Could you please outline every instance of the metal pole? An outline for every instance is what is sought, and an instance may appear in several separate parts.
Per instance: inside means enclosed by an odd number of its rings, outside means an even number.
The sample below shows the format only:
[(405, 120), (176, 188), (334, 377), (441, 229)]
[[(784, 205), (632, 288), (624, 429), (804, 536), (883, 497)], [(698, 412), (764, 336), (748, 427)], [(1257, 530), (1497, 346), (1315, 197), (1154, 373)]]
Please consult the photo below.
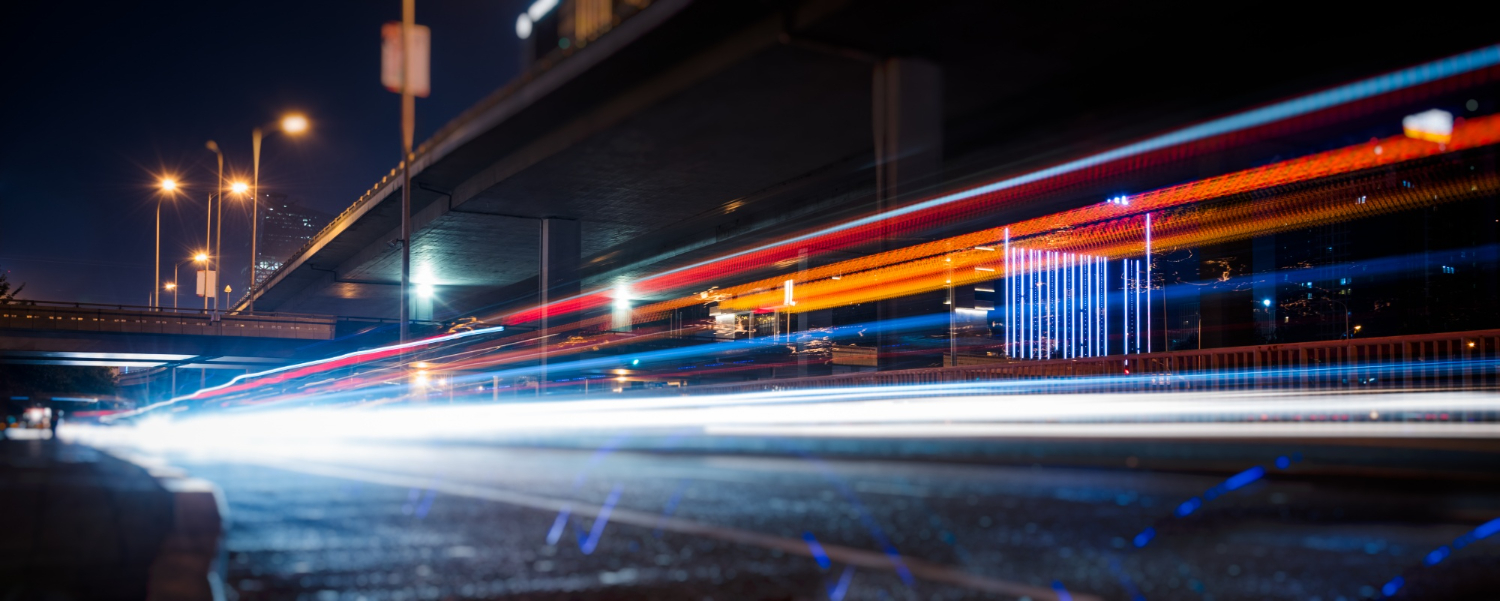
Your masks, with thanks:
[(161, 230), (160, 221), (160, 217), (162, 198), (158, 195), (156, 211), (155, 258), (153, 266), (153, 270), (155, 275), (155, 283), (153, 288), (152, 307), (155, 310), (159, 310), (160, 302), (159, 296), (161, 284), (160, 283), (160, 236)]
[(224, 198), (222, 192), (223, 183), (221, 174), (219, 200), (217, 208), (215, 228), (215, 237), (214, 242), (215, 246), (214, 255), (212, 259), (214, 266), (213, 275), (213, 306), (215, 315), (219, 312), (218, 302), (219, 298), (219, 277), (222, 273), (222, 227)]
[(956, 330), (956, 304), (955, 291), (952, 281), (952, 277), (953, 271), (951, 262), (949, 262), (947, 282), (949, 309), (950, 366), (958, 366)]
[(403, 158), (401, 163), (402, 168), (401, 232), (402, 260), (399, 311), (400, 326), (399, 335), (402, 344), (409, 339), (410, 268), (412, 227), (411, 228), (410, 166), (414, 133), (414, 98), (408, 84), (408, 68), (410, 33), (414, 26), (414, 0), (402, 0), (402, 51), (401, 55), (402, 109), (401, 117)]
[[(180, 267), (183, 263), (179, 262), (174, 267), (174, 284), (173, 288), (174, 296), (174, 310), (178, 309), (178, 292), (181, 286), (179, 274), (180, 272)], [(174, 379), (175, 377), (175, 370), (174, 372)]]
[[(211, 199), (209, 210), (210, 221), (208, 246), (213, 248), (213, 254), (205, 265), (207, 272), (213, 274), (213, 278), (206, 278), (204, 294), (206, 311), (208, 307), (208, 299), (211, 292), (213, 297), (213, 307), (216, 313), (218, 308), (217, 279), (221, 266), (219, 253), (221, 249), (213, 235), (213, 228), (212, 223), (214, 219), (213, 204)], [(217, 155), (218, 163), (218, 171), (217, 190), (219, 231), (222, 232), (222, 205), (224, 200), (223, 195), (223, 168), (224, 158), (221, 150), (215, 141), (211, 140), (207, 144), (208, 148)], [(207, 285), (211, 279), (212, 286)]]
[[(208, 196), (205, 237), (205, 255), (207, 249), (211, 244), (212, 239), (211, 235), (212, 227), (212, 213), (214, 198), (214, 194), (210, 193)], [(204, 311), (206, 312), (208, 308), (208, 296), (205, 289), (203, 296), (204, 304)], [(203, 263), (205, 274), (211, 264), (206, 258)]]
[(252, 136), (253, 158), (252, 201), (252, 228), (250, 262), (250, 281), (246, 291), (247, 305), (247, 311), (254, 312), (254, 297), (253, 293), (258, 283), (257, 278), (258, 257), (257, 252), (258, 226), (258, 177), (261, 146), (263, 136), (262, 129), (258, 127), (253, 130)]

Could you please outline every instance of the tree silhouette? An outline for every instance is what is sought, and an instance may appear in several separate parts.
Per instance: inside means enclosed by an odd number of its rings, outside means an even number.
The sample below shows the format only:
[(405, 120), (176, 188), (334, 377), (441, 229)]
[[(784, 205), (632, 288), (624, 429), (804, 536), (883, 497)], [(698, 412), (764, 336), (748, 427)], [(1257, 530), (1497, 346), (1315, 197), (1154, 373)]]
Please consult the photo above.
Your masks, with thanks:
[(12, 289), (13, 284), (9, 281), (8, 272), (0, 271), (0, 304), (9, 304), (15, 301), (15, 296), (21, 292), (25, 286), (24, 282)]

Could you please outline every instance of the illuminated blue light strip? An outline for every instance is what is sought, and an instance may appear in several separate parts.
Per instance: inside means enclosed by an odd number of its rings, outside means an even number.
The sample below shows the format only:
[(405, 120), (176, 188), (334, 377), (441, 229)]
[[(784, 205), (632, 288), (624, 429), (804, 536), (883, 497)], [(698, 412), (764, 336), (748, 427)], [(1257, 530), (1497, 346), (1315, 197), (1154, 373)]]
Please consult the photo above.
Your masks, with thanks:
[(1009, 227), (1004, 229), (1003, 261), (1004, 265), (1004, 279), (1001, 284), (1004, 292), (1005, 305), (1004, 312), (1005, 344), (1007, 357), (1013, 358), (1016, 356), (1013, 344), (1014, 331), (1011, 316), (1013, 307), (1011, 289), (1011, 283), (1014, 273), (1011, 262), (1010, 252)]
[(1141, 260), (1134, 260), (1134, 274), (1133, 272), (1135, 286), (1134, 293), (1134, 314), (1136, 327), (1134, 340), (1136, 353), (1138, 354), (1142, 352), (1142, 347), (1141, 340), (1142, 336), (1141, 321), (1141, 294), (1142, 290), (1141, 273)]
[(1147, 353), (1152, 352), (1151, 339), (1151, 289), (1152, 285), (1151, 278), (1151, 257), (1152, 253), (1151, 230), (1151, 213), (1145, 213), (1145, 270), (1146, 304), (1145, 310), (1146, 316), (1146, 327), (1145, 332)]
[(1122, 259), (1122, 282), (1121, 286), (1122, 298), (1122, 323), (1124, 326), (1122, 330), (1123, 340), (1123, 344), (1122, 349), (1125, 354), (1129, 354), (1129, 299), (1128, 295), (1129, 285), (1129, 259)]
[(1101, 285), (1106, 258), (1091, 255), (1026, 249), (1011, 245), (1007, 234), (1005, 241), (1006, 274), (1002, 287), (1005, 292), (1005, 340), (1008, 356), (1021, 359), (1073, 359), (1105, 354), (1107, 326), (1107, 297)]

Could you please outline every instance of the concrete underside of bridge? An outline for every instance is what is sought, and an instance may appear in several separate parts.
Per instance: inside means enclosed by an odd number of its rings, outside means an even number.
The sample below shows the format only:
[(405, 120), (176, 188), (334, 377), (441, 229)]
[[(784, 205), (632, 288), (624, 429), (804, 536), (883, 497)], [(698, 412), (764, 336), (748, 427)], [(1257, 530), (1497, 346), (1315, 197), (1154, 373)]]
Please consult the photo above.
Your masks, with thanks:
[[(933, 137), (942, 163), (934, 175), (903, 182), (895, 205), (944, 190), (1016, 174), (1244, 108), (1493, 42), (1481, 20), (1449, 20), (1441, 32), (1403, 29), (1399, 43), (1377, 43), (1370, 36), (1393, 29), (1381, 12), (1289, 3), (1234, 7), (1168, 2), (1145, 7), (1118, 3), (998, 3), (985, 0), (764, 3), (659, 0), (599, 39), (564, 56), (554, 54), (450, 124), (419, 150), (413, 165), (413, 274), (436, 288), (434, 319), (526, 305), (537, 300), (542, 219), (571, 219), (580, 223), (576, 281), (587, 290), (877, 211), (876, 74), (896, 59), (926, 60), (938, 70)], [(385, 178), (256, 293), (256, 309), (346, 315), (395, 315), (398, 301), (400, 177)], [(1282, 150), (1262, 143), (1145, 173), (1076, 186), (993, 215), (991, 221), (942, 224), (951, 233), (1096, 202), (1112, 194), (1147, 189), (1250, 165)], [(1329, 135), (1310, 126), (1306, 142)]]

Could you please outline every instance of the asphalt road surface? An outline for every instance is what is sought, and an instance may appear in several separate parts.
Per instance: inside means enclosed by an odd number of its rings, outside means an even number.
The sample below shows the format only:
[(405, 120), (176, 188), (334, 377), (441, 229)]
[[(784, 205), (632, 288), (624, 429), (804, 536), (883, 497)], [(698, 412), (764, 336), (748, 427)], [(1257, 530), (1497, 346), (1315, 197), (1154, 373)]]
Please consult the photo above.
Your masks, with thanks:
[[(1262, 599), (1481, 599), (1500, 587), (1500, 537), (1479, 537), (1500, 513), (1493, 452), (1445, 442), (1428, 449), (1287, 440), (1248, 445), (1133, 442), (1068, 450), (1063, 443), (1011, 442), (1006, 453), (981, 455), (910, 440), (895, 448), (870, 441), (834, 441), (822, 446), (752, 443), (710, 452), (662, 441), (642, 445), (617, 436), (573, 449), (408, 442), (265, 448), (253, 454), (169, 453), (162, 459), (220, 486), (228, 505), (226, 582), (239, 599), (800, 599)], [(1381, 456), (1401, 457), (1402, 466), (1382, 466)]]

